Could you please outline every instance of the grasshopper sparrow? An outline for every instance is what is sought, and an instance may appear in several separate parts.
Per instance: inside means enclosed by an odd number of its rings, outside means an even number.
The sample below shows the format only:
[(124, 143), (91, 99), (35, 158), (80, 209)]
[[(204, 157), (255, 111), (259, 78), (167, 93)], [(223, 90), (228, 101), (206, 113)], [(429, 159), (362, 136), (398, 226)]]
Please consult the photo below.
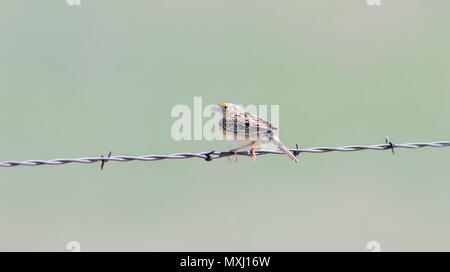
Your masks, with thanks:
[(285, 145), (283, 145), (277, 136), (273, 134), (273, 130), (278, 129), (269, 122), (247, 112), (235, 104), (231, 103), (220, 103), (212, 109), (222, 114), (222, 118), (219, 125), (223, 132), (225, 137), (231, 134), (233, 137), (232, 141), (237, 141), (243, 145), (230, 151), (235, 153), (235, 160), (237, 160), (237, 151), (238, 151), (244, 148), (250, 147), (251, 157), (252, 160), (256, 160), (256, 156), (254, 152), (261, 144), (272, 143), (284, 152), (292, 160), (297, 163), (298, 159), (288, 149)]

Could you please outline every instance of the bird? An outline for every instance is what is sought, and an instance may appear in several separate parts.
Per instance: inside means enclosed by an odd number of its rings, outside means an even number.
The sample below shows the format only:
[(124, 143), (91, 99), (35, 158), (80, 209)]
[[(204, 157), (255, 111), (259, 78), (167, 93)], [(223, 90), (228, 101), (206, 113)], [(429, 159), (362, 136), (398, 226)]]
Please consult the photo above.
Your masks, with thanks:
[(256, 156), (254, 150), (260, 147), (261, 144), (272, 143), (285, 153), (290, 159), (296, 163), (299, 161), (280, 140), (272, 131), (279, 129), (269, 122), (254, 115), (246, 111), (234, 103), (220, 103), (212, 107), (212, 110), (221, 114), (219, 125), (226, 139), (230, 139), (229, 135), (233, 136), (231, 140), (235, 141), (243, 145), (229, 151), (234, 152), (236, 162), (237, 160), (237, 152), (242, 149), (250, 147), (250, 158), (254, 161), (256, 160)]

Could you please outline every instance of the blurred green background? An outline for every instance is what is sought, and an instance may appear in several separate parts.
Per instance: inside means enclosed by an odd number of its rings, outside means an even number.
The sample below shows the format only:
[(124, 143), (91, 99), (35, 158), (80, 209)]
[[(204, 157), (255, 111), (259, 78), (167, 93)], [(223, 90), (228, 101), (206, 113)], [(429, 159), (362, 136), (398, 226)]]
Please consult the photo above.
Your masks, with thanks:
[[(363, 0), (341, 1), (230, 1), (208, 0), (176, 1), (81, 1), (81, 6), (70, 6), (64, 1), (29, 1), (5, 0), (0, 5), (0, 161), (95, 156), (112, 152), (116, 155), (136, 155), (227, 150), (235, 146), (230, 143), (213, 141), (173, 141), (170, 134), (172, 106), (179, 104), (193, 105), (193, 96), (201, 96), (205, 105), (229, 100), (241, 104), (280, 104), (281, 139), (288, 146), (299, 144), (304, 147), (383, 143), (387, 134), (395, 142), (449, 140), (450, 88), (450, 34), (449, 1), (383, 0), (381, 7), (370, 6)], [(417, 150), (398, 149), (394, 157), (391, 152), (367, 151), (348, 153), (302, 154), (297, 166), (284, 156), (262, 156), (254, 163), (242, 156), (236, 165), (224, 159), (206, 163), (200, 159), (149, 162), (107, 163), (103, 172), (99, 164), (0, 168), (0, 250), (65, 251), (67, 242), (79, 240), (83, 251), (365, 251), (368, 241), (379, 241), (383, 251), (450, 250), (449, 148), (425, 148)]]

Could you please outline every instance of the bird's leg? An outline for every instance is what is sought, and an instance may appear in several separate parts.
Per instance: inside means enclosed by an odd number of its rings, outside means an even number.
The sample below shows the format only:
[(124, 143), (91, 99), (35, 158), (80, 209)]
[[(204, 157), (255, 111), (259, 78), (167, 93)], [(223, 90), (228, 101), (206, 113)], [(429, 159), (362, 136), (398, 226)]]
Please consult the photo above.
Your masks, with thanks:
[(254, 142), (255, 143), (254, 141), (246, 145), (230, 150), (230, 152), (234, 152), (235, 156), (235, 160), (237, 163), (237, 152), (242, 149), (253, 146)]
[(257, 146), (252, 146), (250, 150), (251, 154), (250, 158), (254, 161), (256, 161), (256, 156), (254, 152), (254, 150), (260, 147), (259, 145)]

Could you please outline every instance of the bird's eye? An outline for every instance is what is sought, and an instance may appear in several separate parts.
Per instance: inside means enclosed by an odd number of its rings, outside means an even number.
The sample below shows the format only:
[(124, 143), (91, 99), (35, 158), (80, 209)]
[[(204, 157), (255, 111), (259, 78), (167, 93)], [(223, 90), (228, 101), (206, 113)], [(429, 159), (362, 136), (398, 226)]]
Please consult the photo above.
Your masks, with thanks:
[(228, 107), (226, 104), (224, 107), (225, 111)]

